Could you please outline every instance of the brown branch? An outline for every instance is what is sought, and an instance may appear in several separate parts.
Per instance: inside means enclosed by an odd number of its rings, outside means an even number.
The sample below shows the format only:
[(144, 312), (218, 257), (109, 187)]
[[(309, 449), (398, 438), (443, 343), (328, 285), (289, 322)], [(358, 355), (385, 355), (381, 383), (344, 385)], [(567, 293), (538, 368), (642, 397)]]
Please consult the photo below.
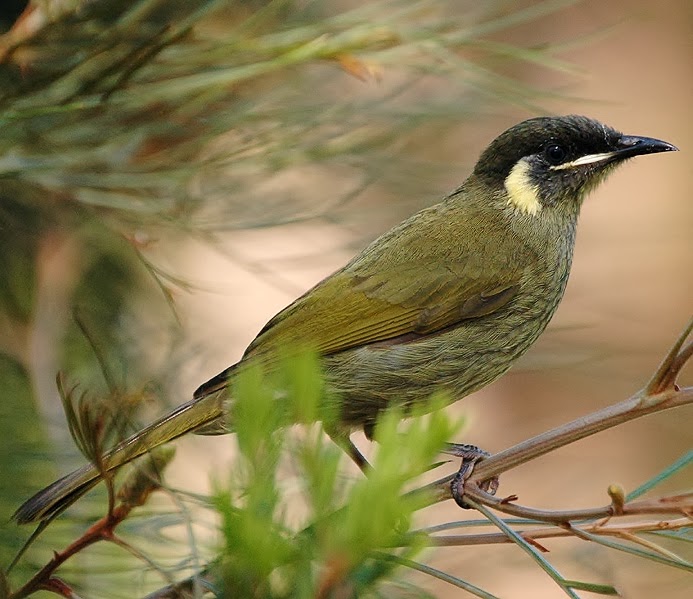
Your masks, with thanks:
[(693, 317), (672, 347), (645, 388), (644, 392), (648, 395), (654, 396), (668, 388), (669, 389), (675, 388), (675, 380), (685, 364), (693, 352), (693, 341), (684, 347), (685, 342), (693, 330)]
[[(687, 518), (679, 518), (673, 521), (651, 520), (653, 521), (614, 525), (588, 524), (569, 528), (555, 527), (547, 527), (518, 531), (524, 538), (534, 540), (548, 538), (554, 538), (574, 536), (574, 530), (580, 530), (600, 535), (620, 537), (624, 535), (632, 535), (636, 533), (677, 530), (691, 525), (691, 520)], [(472, 534), (429, 536), (429, 543), (433, 546), (442, 547), (495, 544), (512, 542), (504, 533), (477, 533)], [(659, 551), (659, 547), (654, 547)]]
[[(479, 482), (500, 474), (561, 447), (642, 416), (693, 403), (693, 387), (677, 390), (669, 390), (655, 397), (645, 396), (640, 392), (624, 401), (575, 420), (527, 440), (478, 462), (474, 470), (465, 485), (465, 493), (476, 501), (512, 515), (548, 521), (563, 521), (611, 515), (612, 506), (582, 510), (561, 512), (537, 510), (496, 498), (480, 490), (477, 486)], [(450, 485), (455, 475), (449, 475), (412, 492), (416, 493), (423, 491), (429, 494), (430, 505), (452, 498)]]
[(487, 459), (479, 462), (469, 480), (481, 481), (497, 475), (566, 445), (624, 423), (646, 415), (693, 403), (693, 387), (680, 390), (670, 389), (653, 396), (639, 392), (628, 399), (548, 431), (508, 449), (493, 455)]
[(46, 590), (61, 594), (66, 597), (73, 597), (73, 594), (64, 594), (66, 590), (70, 590), (66, 584), (59, 579), (53, 577), (53, 573), (68, 559), (87, 547), (99, 541), (110, 540), (113, 536), (114, 528), (127, 517), (132, 507), (126, 504), (122, 504), (95, 523), (87, 531), (62, 551), (56, 552), (47, 564), (19, 589), (9, 595), (9, 599), (22, 599), (39, 590)]
[[(515, 504), (513, 498), (498, 499), (480, 489), (481, 483), (502, 473), (571, 443), (643, 416), (681, 406), (693, 404), (693, 386), (681, 389), (676, 385), (676, 380), (681, 371), (693, 354), (693, 342), (684, 345), (693, 330), (693, 318), (677, 340), (645, 388), (623, 401), (550, 430), (477, 462), (472, 473), (466, 481), (464, 493), (473, 500), (508, 514), (551, 522), (564, 522), (580, 519), (611, 516), (619, 510), (613, 504), (603, 508), (559, 512), (533, 509)], [(452, 498), (450, 485), (454, 478), (451, 474), (411, 493), (423, 491), (429, 494), (429, 505)]]

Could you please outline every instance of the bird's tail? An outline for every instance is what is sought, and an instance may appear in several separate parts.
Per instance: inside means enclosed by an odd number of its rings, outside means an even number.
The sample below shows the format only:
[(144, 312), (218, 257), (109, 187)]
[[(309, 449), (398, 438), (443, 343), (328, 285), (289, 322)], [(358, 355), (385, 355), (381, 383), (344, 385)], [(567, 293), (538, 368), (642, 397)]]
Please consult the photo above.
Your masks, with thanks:
[(103, 471), (110, 471), (131, 461), (157, 447), (196, 429), (207, 427), (214, 421), (219, 421), (223, 415), (223, 406), (226, 395), (225, 389), (191, 400), (122, 442), (104, 455), (102, 470), (90, 463), (58, 480), (37, 493), (23, 504), (15, 513), (13, 517), (19, 524), (48, 520), (60, 513), (93, 487), (101, 480)]

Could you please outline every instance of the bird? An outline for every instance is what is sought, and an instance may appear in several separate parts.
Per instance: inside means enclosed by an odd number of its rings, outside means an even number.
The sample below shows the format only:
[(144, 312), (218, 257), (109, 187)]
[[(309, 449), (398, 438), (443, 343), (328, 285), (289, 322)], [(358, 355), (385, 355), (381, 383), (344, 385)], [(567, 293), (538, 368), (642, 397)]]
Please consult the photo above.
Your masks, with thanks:
[(18, 509), (13, 517), (18, 523), (45, 522), (55, 517), (100, 481), (103, 471), (110, 471), (186, 433), (220, 434), (234, 431), (228, 417), (229, 389), (237, 373), (248, 364), (272, 364), (282, 347), (294, 343), (316, 350), (322, 364), (326, 402), (332, 402), (336, 416), (327, 433), (358, 462), (360, 455), (350, 439), (351, 432), (362, 428), (370, 439), (379, 414), (394, 405), (407, 412), (425, 403), (435, 391), (443, 390), (452, 403), (487, 385), (505, 373), (543, 332), (563, 297), (572, 262), (578, 217), (585, 196), (619, 165), (635, 156), (678, 150), (674, 145), (658, 139), (629, 135), (582, 115), (534, 117), (516, 124), (496, 137), (482, 153), (467, 180), (439, 203), (423, 209), (376, 239), (342, 268), (328, 276), (272, 318), (250, 344), (240, 360), (196, 389), (192, 399), (118, 444), (102, 457), (102, 471), (89, 463), (38, 492)]

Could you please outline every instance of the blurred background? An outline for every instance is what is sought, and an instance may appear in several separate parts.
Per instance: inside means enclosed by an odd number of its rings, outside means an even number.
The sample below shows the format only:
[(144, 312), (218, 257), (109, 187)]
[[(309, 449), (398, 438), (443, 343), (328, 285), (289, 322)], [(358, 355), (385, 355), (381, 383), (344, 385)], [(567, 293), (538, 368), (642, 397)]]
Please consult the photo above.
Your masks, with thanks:
[[(6, 520), (25, 497), (82, 461), (70, 440), (54, 380), (60, 369), (82, 390), (107, 397), (130, 410), (144, 401), (143, 420), (188, 399), (195, 387), (237, 360), (268, 318), (349, 259), (368, 242), (411, 213), (438, 200), (461, 183), (488, 142), (513, 123), (538, 114), (583, 113), (630, 134), (656, 137), (674, 143), (682, 152), (636, 159), (622, 167), (584, 203), (572, 273), (565, 299), (546, 333), (511, 372), (493, 385), (448, 409), (468, 422), (459, 440), (495, 451), (627, 397), (644, 385), (691, 315), (693, 194), (691, 172), (693, 77), (693, 5), (686, 0), (606, 2), (284, 2), (133, 2), (46, 2), (28, 6), (6, 4), (0, 48), (0, 119), (5, 133), (0, 141), (0, 303), (0, 448), (0, 541), (3, 567), (29, 533)], [(502, 476), (500, 493), (516, 493), (524, 505), (566, 509), (607, 504), (606, 487), (615, 481), (630, 491), (691, 449), (691, 408), (637, 420), (570, 446)], [(625, 598), (690, 597), (691, 575), (569, 540), (549, 542), (551, 561), (570, 579), (584, 577), (615, 585)], [(561, 597), (559, 589), (515, 546), (432, 550), (428, 561), (503, 598)], [(224, 438), (182, 438), (167, 479), (171, 486), (204, 493), (233, 458), (233, 442)], [(44, 536), (31, 558), (38, 564), (104, 505), (95, 502)], [(457, 507), (448, 502), (422, 512), (421, 525), (460, 519)], [(465, 596), (462, 591), (421, 575), (410, 577), (438, 598)], [(685, 472), (658, 491), (683, 490), (692, 480)], [(89, 555), (74, 567), (89, 589)], [(122, 589), (106, 592), (99, 581), (92, 596), (132, 596)], [(137, 580), (139, 596), (152, 581)]]

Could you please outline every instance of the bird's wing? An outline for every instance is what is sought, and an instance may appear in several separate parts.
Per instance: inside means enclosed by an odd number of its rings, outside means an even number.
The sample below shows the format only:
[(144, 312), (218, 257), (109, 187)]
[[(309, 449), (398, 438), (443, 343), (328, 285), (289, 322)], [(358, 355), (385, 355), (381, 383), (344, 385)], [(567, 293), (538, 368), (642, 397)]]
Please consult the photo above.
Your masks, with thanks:
[(520, 263), (505, 260), (502, 268), (477, 255), (459, 261), (441, 262), (424, 258), (412, 261), (395, 261), (367, 269), (344, 269), (326, 279), (270, 320), (246, 351), (246, 357), (272, 352), (280, 345), (298, 345), (308, 347), (325, 355), (372, 343), (412, 340), (421, 335), (429, 335), (460, 324), (464, 321), (493, 313), (513, 298), (518, 291), (524, 270)]
[[(527, 269), (539, 259), (534, 251), (510, 230), (500, 215), (494, 219), (487, 210), (475, 210), (452, 203), (444, 202), (417, 214), (376, 241), (344, 268), (322, 281), (271, 319), (247, 348), (244, 357), (270, 362), (276, 359), (279, 348), (305, 347), (327, 355), (369, 344), (408, 342), (461, 324), (466, 320), (481, 317), (497, 311), (516, 295)], [(194, 395), (200, 397), (225, 387), (236, 363), (198, 388)], [(460, 227), (467, 231), (467, 236), (460, 235)]]

